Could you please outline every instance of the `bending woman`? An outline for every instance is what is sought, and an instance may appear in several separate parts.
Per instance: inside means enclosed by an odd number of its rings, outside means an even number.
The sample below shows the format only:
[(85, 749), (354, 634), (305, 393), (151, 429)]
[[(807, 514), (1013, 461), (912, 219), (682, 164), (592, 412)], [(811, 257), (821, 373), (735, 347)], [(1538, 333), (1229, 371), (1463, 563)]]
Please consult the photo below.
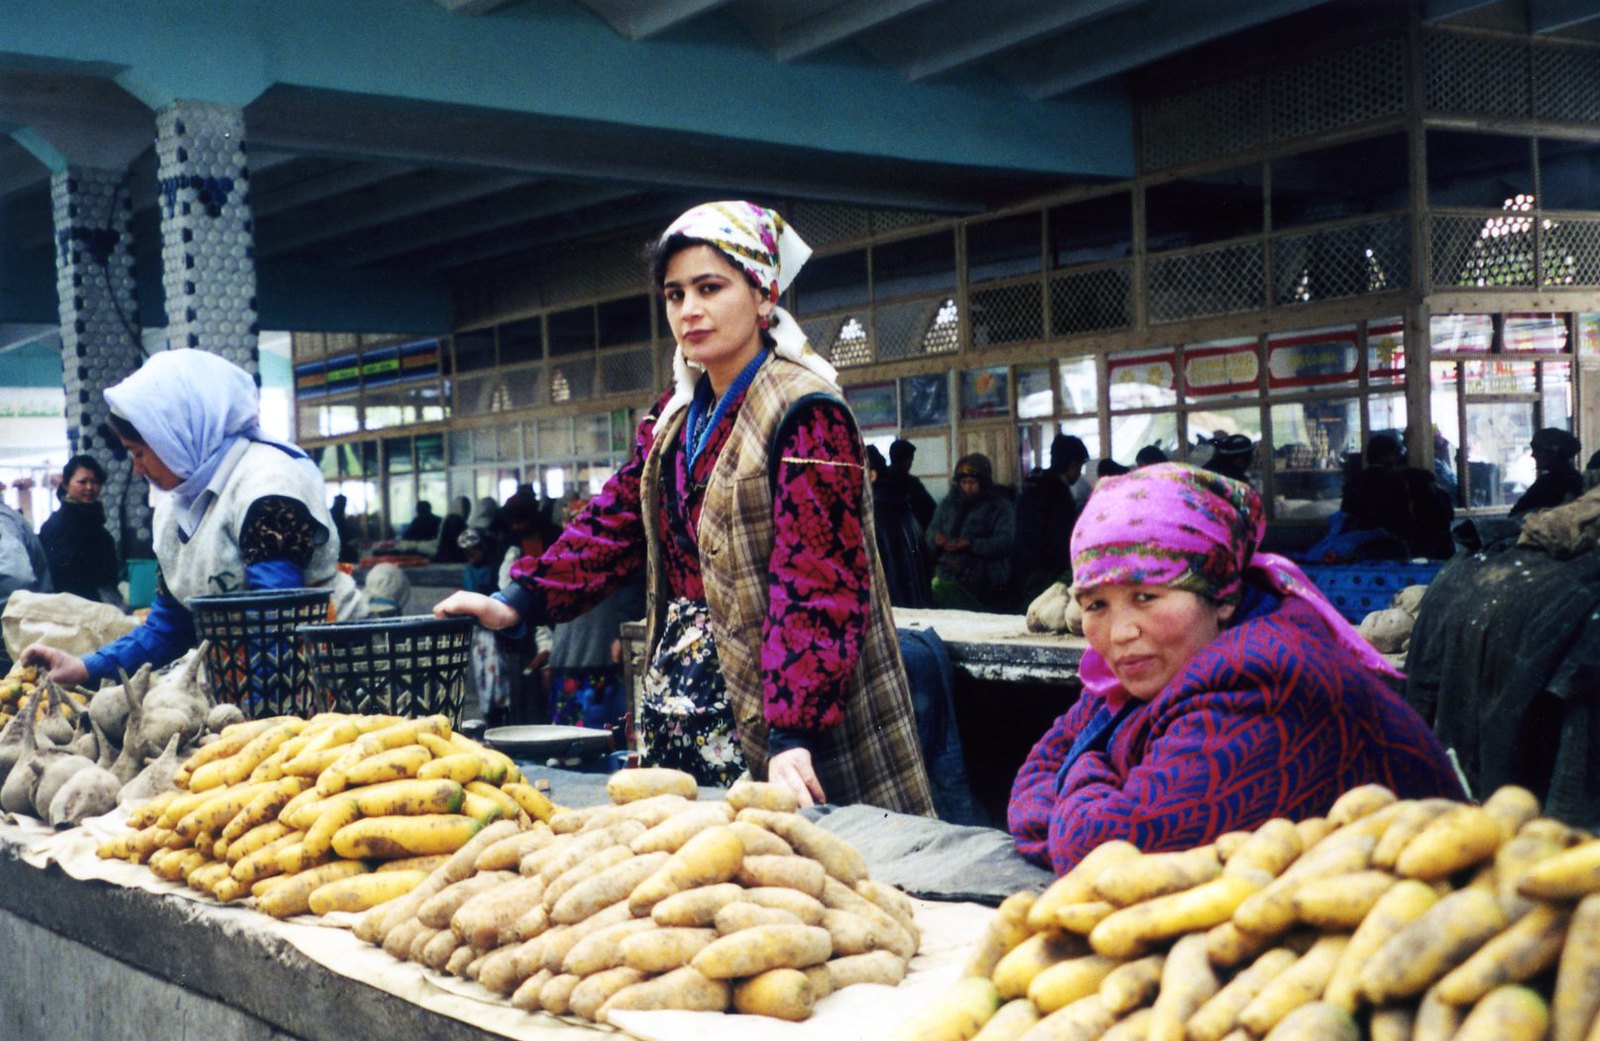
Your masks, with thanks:
[(706, 784), (727, 785), (745, 771), (791, 788), (802, 804), (862, 802), (911, 813), (930, 813), (931, 799), (892, 618), (876, 558), (863, 443), (832, 372), (776, 302), (810, 251), (777, 214), (743, 201), (697, 206), (672, 223), (653, 250), (652, 268), (675, 340), (674, 386), (641, 421), (632, 456), (540, 558), (523, 558), (512, 570), (513, 582), (493, 598), (462, 592), (441, 601), (435, 614), (471, 614), (493, 630), (568, 621), (596, 604), (642, 569), (646, 577), (650, 665), (644, 678), (639, 724), (646, 762), (687, 770)]
[(299, 447), (267, 438), (258, 425), (258, 392), (249, 374), (215, 354), (189, 348), (155, 353), (138, 371), (107, 391), (112, 427), (132, 457), (135, 472), (163, 492), (153, 519), (154, 547), (159, 566), (158, 592), (145, 622), (132, 633), (81, 659), (39, 643), (24, 649), (22, 661), (44, 663), (55, 681), (95, 686), (121, 669), (131, 673), (146, 662), (160, 668), (183, 654), (197, 643), (193, 617), (185, 604), (193, 596), (237, 591), (329, 586), (339, 619), (363, 617), (366, 608), (352, 579), (337, 570), (339, 542), (320, 471)]
[(1422, 719), (1385, 682), (1400, 675), (1352, 628), (1291, 562), (1257, 550), (1265, 528), (1259, 497), (1248, 484), (1181, 464), (1158, 464), (1099, 482), (1073, 533), (1073, 574), (1088, 644), (1080, 669), (1084, 693), (1033, 748), (1015, 780), (1007, 814), (1018, 851), (1063, 873), (1106, 839), (1126, 839), (1148, 852), (1199, 846), (1228, 831), (1251, 829), (1274, 817), (1298, 819), (1325, 813), (1342, 792), (1365, 783), (1383, 784), (1402, 797), (1466, 797), (1443, 750)]

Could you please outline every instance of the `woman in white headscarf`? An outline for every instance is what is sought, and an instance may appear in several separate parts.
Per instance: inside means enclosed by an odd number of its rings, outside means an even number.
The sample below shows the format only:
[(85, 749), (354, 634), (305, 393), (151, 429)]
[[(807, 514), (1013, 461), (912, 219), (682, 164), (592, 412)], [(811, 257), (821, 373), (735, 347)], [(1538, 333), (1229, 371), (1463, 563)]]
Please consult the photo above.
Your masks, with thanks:
[(917, 741), (913, 711), (875, 551), (864, 446), (833, 373), (777, 301), (811, 251), (778, 214), (745, 201), (698, 205), (671, 224), (652, 249), (651, 266), (677, 346), (673, 387), (642, 420), (632, 457), (541, 557), (519, 560), (509, 585), (494, 597), (456, 592), (434, 609), (439, 615), (470, 614), (491, 630), (570, 621), (644, 569), (652, 662), (644, 678), (638, 723), (646, 763), (682, 768), (707, 784), (726, 785), (745, 772), (790, 788), (801, 804), (862, 802), (917, 814), (931, 812), (931, 796)]
[(23, 660), (45, 664), (56, 682), (92, 685), (148, 663), (160, 668), (196, 644), (194, 621), (185, 603), (193, 596), (241, 591), (328, 586), (338, 618), (361, 617), (366, 609), (353, 581), (337, 569), (339, 543), (320, 471), (299, 447), (268, 438), (260, 429), (258, 391), (250, 375), (214, 353), (180, 348), (155, 354), (134, 374), (106, 391), (113, 429), (131, 456), (135, 471), (163, 493), (155, 509), (152, 540), (160, 569), (158, 592), (146, 621), (135, 632), (81, 659), (38, 643), (24, 650)]

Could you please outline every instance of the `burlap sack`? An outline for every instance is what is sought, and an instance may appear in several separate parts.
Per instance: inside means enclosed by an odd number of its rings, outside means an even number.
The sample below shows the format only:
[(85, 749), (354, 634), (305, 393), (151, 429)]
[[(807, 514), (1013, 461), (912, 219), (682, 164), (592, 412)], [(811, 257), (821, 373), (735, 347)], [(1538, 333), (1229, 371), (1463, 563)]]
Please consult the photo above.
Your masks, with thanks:
[(0, 625), (7, 653), (14, 659), (18, 659), (23, 649), (31, 643), (42, 642), (80, 657), (132, 631), (138, 622), (112, 605), (95, 602), (67, 593), (44, 594), (18, 590), (11, 594), (0, 617)]

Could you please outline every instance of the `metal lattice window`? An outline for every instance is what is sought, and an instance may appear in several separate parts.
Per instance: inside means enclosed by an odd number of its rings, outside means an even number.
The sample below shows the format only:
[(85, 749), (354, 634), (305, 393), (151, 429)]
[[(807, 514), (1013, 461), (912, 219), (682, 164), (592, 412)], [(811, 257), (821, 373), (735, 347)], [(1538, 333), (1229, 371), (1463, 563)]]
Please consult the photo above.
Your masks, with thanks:
[(1132, 325), (1132, 278), (1130, 264), (1084, 271), (1056, 273), (1050, 279), (1052, 336), (1064, 336), (1076, 333), (1124, 328)]
[(920, 356), (928, 352), (928, 341), (939, 322), (940, 316), (947, 304), (954, 305), (946, 297), (911, 301), (889, 305), (880, 305), (876, 310), (874, 318), (878, 361)]
[(513, 407), (533, 407), (548, 404), (550, 396), (543, 365), (534, 365), (507, 372), (504, 378)]
[(1567, 122), (1600, 123), (1600, 48), (1542, 44), (1532, 48), (1533, 94), (1534, 115), (1536, 119)]
[(1434, 112), (1521, 117), (1529, 116), (1528, 45), (1523, 42), (1455, 32), (1429, 32), (1424, 39), (1425, 108)]
[(1265, 275), (1264, 248), (1261, 242), (1248, 242), (1209, 249), (1189, 254), (1152, 256), (1148, 261), (1149, 309), (1151, 322), (1173, 321), (1202, 316), (1253, 310), (1262, 306)]
[(1399, 38), (1387, 38), (1277, 70), (1271, 75), (1271, 140), (1286, 140), (1404, 112), (1404, 42)]
[(1042, 340), (1044, 335), (1041, 283), (1033, 282), (972, 289), (969, 295), (973, 344), (977, 347)]
[(1404, 218), (1395, 218), (1278, 237), (1274, 243), (1275, 305), (1284, 305), (1339, 298), (1407, 288), (1410, 272), (1409, 242)]
[(867, 325), (858, 317), (850, 316), (841, 323), (832, 344), (831, 357), (834, 365), (839, 368), (868, 364), (873, 360), (873, 344)]
[(597, 366), (594, 358), (573, 358), (551, 363), (549, 367), (550, 397), (553, 404), (594, 397), (594, 379)]
[(910, 227), (915, 227), (942, 219), (939, 215), (915, 211), (882, 210), (870, 212), (870, 223), (874, 235)]
[(1548, 286), (1600, 286), (1600, 221), (1547, 218), (1541, 230), (1542, 284)]
[(868, 211), (858, 208), (812, 203), (796, 203), (788, 218), (789, 222), (808, 244), (814, 248), (863, 238), (870, 234), (871, 228)]
[(1526, 214), (1506, 213), (1486, 216), (1458, 215), (1438, 215), (1432, 219), (1433, 283), (1438, 286), (1495, 287), (1532, 287), (1535, 283), (1534, 258), (1535, 248), (1534, 217)]
[(1261, 112), (1264, 87), (1262, 77), (1251, 76), (1151, 103), (1142, 114), (1142, 136), (1144, 167), (1150, 170), (1179, 165), (1207, 158), (1250, 150), (1258, 145), (1262, 135)]
[(608, 394), (649, 389), (654, 383), (650, 348), (606, 354), (601, 357), (601, 374), (603, 392)]
[(841, 316), (810, 319), (800, 322), (802, 330), (813, 349), (826, 359), (832, 360), (834, 343), (840, 328), (844, 324), (845, 318)]

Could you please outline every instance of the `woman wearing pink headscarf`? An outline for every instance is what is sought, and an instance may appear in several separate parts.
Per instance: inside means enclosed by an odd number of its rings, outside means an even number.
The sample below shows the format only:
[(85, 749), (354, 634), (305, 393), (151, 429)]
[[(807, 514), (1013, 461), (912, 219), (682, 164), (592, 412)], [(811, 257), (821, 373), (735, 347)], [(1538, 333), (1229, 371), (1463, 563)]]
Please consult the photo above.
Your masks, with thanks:
[(1089, 645), (1080, 667), (1084, 693), (1033, 748), (1014, 782), (1007, 820), (1020, 852), (1063, 873), (1101, 842), (1122, 838), (1149, 852), (1199, 846), (1228, 831), (1254, 828), (1272, 817), (1299, 819), (1325, 813), (1342, 792), (1365, 783), (1383, 784), (1402, 797), (1466, 797), (1443, 750), (1424, 722), (1387, 684), (1400, 674), (1364, 640), (1289, 560), (1257, 551), (1265, 526), (1259, 497), (1248, 484), (1181, 464), (1158, 464), (1099, 482), (1072, 538), (1074, 584)]
[(652, 249), (652, 270), (676, 344), (673, 386), (639, 424), (633, 455), (547, 551), (513, 566), (512, 583), (493, 598), (458, 592), (436, 606), (436, 614), (469, 614), (496, 631), (568, 621), (600, 602), (639, 572), (646, 577), (651, 663), (643, 678), (638, 723), (646, 763), (684, 769), (706, 785), (726, 785), (747, 771), (793, 790), (801, 804), (862, 802), (911, 813), (931, 812), (931, 796), (875, 547), (864, 445), (829, 364), (812, 351), (798, 325), (777, 302), (811, 251), (778, 214), (746, 201), (697, 205), (672, 223)]

